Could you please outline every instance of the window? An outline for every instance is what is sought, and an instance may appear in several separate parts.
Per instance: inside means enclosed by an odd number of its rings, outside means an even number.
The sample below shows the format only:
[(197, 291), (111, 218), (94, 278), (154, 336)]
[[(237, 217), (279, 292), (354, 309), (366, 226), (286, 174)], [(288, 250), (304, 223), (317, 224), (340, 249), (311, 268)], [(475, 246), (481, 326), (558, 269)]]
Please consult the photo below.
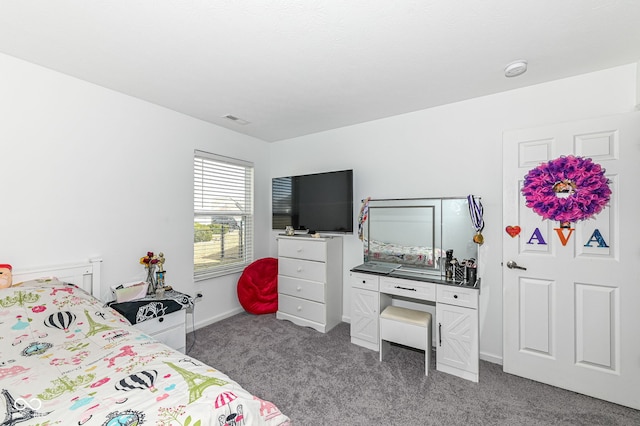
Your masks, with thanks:
[(194, 280), (200, 280), (241, 271), (253, 261), (253, 163), (216, 155), (200, 151), (195, 151), (194, 158)]

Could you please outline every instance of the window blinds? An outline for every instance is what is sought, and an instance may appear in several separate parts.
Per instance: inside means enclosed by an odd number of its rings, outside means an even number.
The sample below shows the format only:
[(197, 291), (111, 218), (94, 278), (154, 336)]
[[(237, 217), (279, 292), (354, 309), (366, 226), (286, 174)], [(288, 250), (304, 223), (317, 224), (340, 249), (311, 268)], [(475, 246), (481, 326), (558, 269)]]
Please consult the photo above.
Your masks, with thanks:
[(195, 150), (194, 159), (194, 279), (199, 280), (241, 271), (253, 260), (253, 164), (249, 162)]

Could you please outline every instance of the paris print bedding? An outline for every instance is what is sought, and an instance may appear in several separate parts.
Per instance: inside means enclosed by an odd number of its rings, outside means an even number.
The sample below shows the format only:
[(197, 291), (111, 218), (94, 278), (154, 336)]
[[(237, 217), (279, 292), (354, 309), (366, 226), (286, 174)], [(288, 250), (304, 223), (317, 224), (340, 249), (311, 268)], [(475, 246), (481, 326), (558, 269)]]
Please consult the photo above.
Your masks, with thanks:
[(227, 376), (211, 367), (171, 349), (147, 336), (133, 327), (120, 315), (77, 287), (51, 279), (21, 283), (0, 291), (0, 426), (27, 425), (169, 425), (200, 426), (289, 425), (289, 419), (273, 404), (250, 394)]

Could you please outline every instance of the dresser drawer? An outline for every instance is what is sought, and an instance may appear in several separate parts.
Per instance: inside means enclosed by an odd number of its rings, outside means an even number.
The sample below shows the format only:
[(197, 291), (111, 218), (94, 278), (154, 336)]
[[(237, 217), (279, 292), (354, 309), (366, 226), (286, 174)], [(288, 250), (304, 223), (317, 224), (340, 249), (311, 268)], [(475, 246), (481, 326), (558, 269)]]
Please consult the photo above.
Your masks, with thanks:
[(186, 311), (184, 309), (159, 317), (151, 319), (135, 324), (136, 328), (151, 336), (173, 327), (182, 326), (184, 332), (186, 317)]
[(374, 291), (378, 291), (379, 285), (379, 277), (375, 275), (356, 273), (352, 272), (350, 275), (351, 279), (350, 279), (352, 287), (357, 288), (365, 289)]
[(444, 285), (440, 285), (437, 289), (437, 302), (464, 307), (478, 309), (478, 297), (479, 291), (475, 289)]
[(278, 294), (278, 310), (285, 313), (312, 321), (319, 323), (325, 323), (325, 317), (326, 307), (324, 304), (307, 300), (286, 295), (287, 294)]
[(325, 283), (320, 282), (305, 280), (279, 275), (278, 278), (278, 292), (281, 293), (305, 299), (323, 303), (325, 302)]
[(380, 293), (384, 293), (431, 301), (436, 301), (436, 283), (431, 283), (394, 278), (386, 277), (381, 277), (380, 282)]
[(326, 265), (325, 263), (289, 258), (284, 258), (280, 257), (278, 261), (278, 271), (279, 275), (287, 276), (302, 279), (313, 281), (322, 282), (326, 282)]
[(287, 239), (280, 239), (278, 242), (278, 257), (290, 257), (321, 262), (326, 262), (327, 258), (326, 251), (326, 243), (323, 241), (314, 241), (308, 238), (300, 237), (299, 238)]

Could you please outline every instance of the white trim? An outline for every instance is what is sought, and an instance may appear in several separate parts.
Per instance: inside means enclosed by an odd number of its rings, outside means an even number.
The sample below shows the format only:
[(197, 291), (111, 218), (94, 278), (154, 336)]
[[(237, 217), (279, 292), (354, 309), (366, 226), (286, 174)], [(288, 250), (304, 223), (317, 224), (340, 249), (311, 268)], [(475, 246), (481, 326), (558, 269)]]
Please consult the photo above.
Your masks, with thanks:
[(480, 358), (481, 360), (500, 365), (503, 365), (503, 360), (502, 356), (491, 354), (484, 352), (480, 352)]
[(194, 150), (194, 155), (197, 157), (203, 157), (215, 161), (233, 164), (243, 167), (254, 167), (254, 163), (249, 161), (244, 160), (231, 157), (224, 156), (204, 151)]
[[(195, 330), (199, 329), (233, 316), (245, 311), (242, 307), (239, 307), (221, 314), (211, 317), (206, 320), (197, 322), (195, 324)], [(193, 322), (187, 319), (187, 325), (186, 332), (190, 334), (193, 330)], [(190, 315), (195, 315), (192, 312)], [(194, 312), (197, 310), (195, 307)], [(188, 341), (187, 346), (190, 344)]]

